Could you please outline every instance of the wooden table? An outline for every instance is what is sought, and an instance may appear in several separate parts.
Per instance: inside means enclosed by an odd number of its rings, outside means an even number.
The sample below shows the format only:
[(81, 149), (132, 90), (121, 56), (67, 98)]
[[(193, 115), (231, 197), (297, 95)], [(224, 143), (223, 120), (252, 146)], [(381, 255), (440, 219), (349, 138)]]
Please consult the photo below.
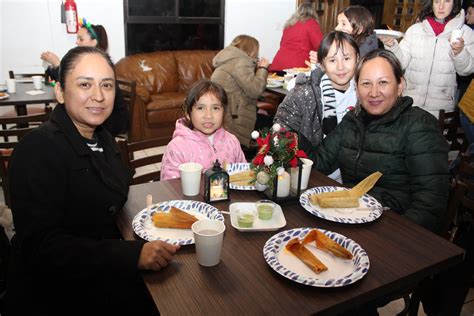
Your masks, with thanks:
[(43, 85), (42, 91), (46, 92), (38, 95), (30, 95), (26, 93), (26, 91), (35, 90), (33, 83), (22, 83), (16, 82), (16, 93), (8, 93), (9, 97), (5, 99), (0, 100), (0, 106), (15, 106), (15, 109), (18, 115), (27, 115), (26, 106), (29, 104), (43, 104), (47, 105), (50, 103), (55, 103), (56, 99), (53, 87), (47, 85)]
[[(309, 226), (330, 230), (344, 235), (360, 244), (367, 251), (370, 261), (370, 269), (365, 277), (354, 284), (340, 288), (315, 288), (293, 282), (276, 273), (264, 260), (262, 249), (265, 242), (277, 232), (264, 232), (242, 233), (231, 227), (229, 215), (225, 215), (226, 228), (221, 261), (217, 266), (209, 268), (199, 266), (196, 259), (194, 246), (183, 246), (169, 267), (159, 272), (143, 272), (144, 281), (162, 315), (177, 315), (181, 314), (224, 315), (256, 315), (323, 314), (334, 315), (395, 291), (410, 288), (426, 277), (463, 261), (463, 250), (393, 212), (387, 211), (375, 222), (359, 225), (339, 224), (320, 219), (307, 212), (297, 203), (282, 206), (288, 224), (280, 230)], [(145, 195), (152, 193), (154, 202), (183, 198), (179, 179), (139, 185), (130, 187), (129, 198), (118, 220), (119, 227), (125, 239), (130, 240), (138, 238), (132, 231), (131, 224), (134, 215), (145, 207)], [(231, 191), (232, 202), (255, 201), (262, 197), (255, 191)], [(336, 185), (332, 180), (313, 170), (309, 187), (321, 185)], [(218, 209), (228, 211), (228, 202), (214, 203)], [(203, 201), (201, 196), (195, 196), (195, 200)]]

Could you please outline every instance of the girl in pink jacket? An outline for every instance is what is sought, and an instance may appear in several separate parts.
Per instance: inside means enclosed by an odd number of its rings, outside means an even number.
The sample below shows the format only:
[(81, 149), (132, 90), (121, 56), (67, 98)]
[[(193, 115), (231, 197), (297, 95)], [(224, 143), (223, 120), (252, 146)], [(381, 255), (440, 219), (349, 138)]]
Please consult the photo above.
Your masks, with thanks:
[(190, 162), (195, 162), (203, 165), (203, 172), (211, 167), (216, 158), (221, 162), (236, 163), (246, 161), (239, 142), (235, 136), (227, 131), (222, 127), (227, 104), (227, 97), (225, 92), (221, 86), (209, 80), (201, 80), (192, 85), (184, 102), (184, 108), (185, 116), (177, 120), (173, 138), (167, 147), (162, 161), (161, 172), (161, 180), (165, 180), (180, 177), (178, 166), (183, 163)]

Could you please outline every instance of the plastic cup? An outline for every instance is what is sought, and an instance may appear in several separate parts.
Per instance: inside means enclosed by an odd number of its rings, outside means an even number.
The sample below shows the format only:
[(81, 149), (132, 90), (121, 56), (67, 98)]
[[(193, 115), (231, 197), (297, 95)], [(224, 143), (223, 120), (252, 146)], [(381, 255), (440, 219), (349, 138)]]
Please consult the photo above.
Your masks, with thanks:
[(42, 88), (42, 86), (43, 76), (32, 76), (34, 87), (37, 90), (41, 90)]
[(464, 30), (456, 29), (454, 30), (452, 30), (451, 35), (450, 41), (453, 42), (458, 42), (461, 37), (462, 39), (463, 31)]
[(225, 228), (225, 224), (221, 221), (210, 219), (204, 219), (196, 222), (192, 224), (191, 229), (194, 236), (197, 259), (198, 263), (203, 266), (209, 267), (217, 265), (220, 261), (223, 239)]
[(10, 93), (15, 93), (16, 91), (16, 84), (15, 79), (6, 79), (7, 92)]
[(273, 201), (269, 200), (260, 200), (256, 202), (256, 206), (258, 215), (258, 218), (262, 220), (269, 220), (273, 217), (274, 207), (275, 209), (275, 204)]
[(198, 195), (200, 190), (201, 176), (202, 170), (203, 168), (201, 164), (197, 163), (186, 163), (179, 165), (178, 170), (179, 168), (180, 174), (183, 194), (187, 196), (194, 196)]
[(241, 209), (236, 212), (237, 220), (239, 227), (246, 228), (252, 228), (256, 217), (256, 211), (252, 209)]

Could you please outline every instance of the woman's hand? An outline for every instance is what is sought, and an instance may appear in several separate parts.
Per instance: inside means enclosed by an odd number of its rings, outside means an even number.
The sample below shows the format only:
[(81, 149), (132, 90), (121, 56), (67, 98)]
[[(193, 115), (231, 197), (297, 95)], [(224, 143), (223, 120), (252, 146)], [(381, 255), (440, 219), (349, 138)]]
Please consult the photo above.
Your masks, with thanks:
[(40, 58), (45, 61), (49, 63), (55, 67), (58, 67), (60, 63), (60, 60), (58, 56), (51, 52), (47, 51), (42, 53)]
[(309, 54), (310, 63), (312, 64), (316, 64), (318, 63), (318, 59), (317, 52), (315, 51), (310, 51)]
[(463, 49), (464, 47), (464, 39), (460, 37), (458, 41), (451, 42), (450, 45), (454, 56), (458, 55)]
[(383, 43), (385, 45), (389, 47), (393, 47), (395, 44), (396, 40), (392, 37), (387, 36), (383, 35), (382, 34), (379, 38)]
[(265, 57), (263, 57), (259, 59), (257, 63), (257, 67), (259, 67), (268, 68), (269, 64), (268, 58), (267, 60)]
[(172, 260), (173, 256), (180, 247), (179, 245), (172, 245), (162, 241), (158, 240), (156, 241), (148, 242), (144, 244), (139, 257), (138, 266), (139, 270), (149, 270), (158, 271), (166, 267), (171, 260)]

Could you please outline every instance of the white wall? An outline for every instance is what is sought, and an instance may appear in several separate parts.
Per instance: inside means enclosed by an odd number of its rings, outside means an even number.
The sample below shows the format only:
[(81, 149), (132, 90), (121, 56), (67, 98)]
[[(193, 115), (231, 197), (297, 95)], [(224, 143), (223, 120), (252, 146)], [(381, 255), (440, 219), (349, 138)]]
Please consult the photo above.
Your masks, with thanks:
[[(8, 70), (13, 70), (20, 73), (35, 72), (44, 72), (46, 65), (41, 61), (40, 56), (42, 52), (48, 50), (57, 54), (60, 58), (71, 48), (75, 46), (76, 34), (67, 34), (65, 24), (61, 24), (60, 8), (61, 0), (0, 0), (0, 82), (4, 82), (4, 79), (8, 77)], [(84, 17), (93, 24), (102, 24), (106, 29), (109, 39), (109, 52), (113, 60), (117, 61), (125, 55), (123, 13), (123, 1), (117, 0), (76, 0), (77, 8), (79, 17)]]
[(224, 42), (226, 47), (237, 35), (245, 34), (255, 37), (260, 42), (260, 56), (268, 58), (271, 61), (278, 50), (284, 24), (289, 17), (295, 12), (296, 4), (296, 0), (226, 0), (225, 19), (225, 37)]
[[(71, 48), (75, 46), (76, 34), (66, 34), (65, 24), (60, 23), (60, 8), (61, 0), (0, 0), (0, 84), (8, 77), (8, 69), (19, 73), (36, 72), (43, 72), (46, 66), (40, 59), (40, 54), (44, 51), (49, 50), (61, 57)], [(236, 35), (243, 34), (248, 34), (258, 39), (260, 43), (260, 55), (272, 59), (279, 47), (283, 23), (294, 13), (296, 0), (226, 0), (225, 17), (225, 45), (229, 44)], [(75, 0), (78, 10), (79, 17), (84, 17), (93, 24), (102, 24), (107, 31), (109, 39), (109, 52), (115, 62), (125, 55), (123, 7), (123, 0)]]

